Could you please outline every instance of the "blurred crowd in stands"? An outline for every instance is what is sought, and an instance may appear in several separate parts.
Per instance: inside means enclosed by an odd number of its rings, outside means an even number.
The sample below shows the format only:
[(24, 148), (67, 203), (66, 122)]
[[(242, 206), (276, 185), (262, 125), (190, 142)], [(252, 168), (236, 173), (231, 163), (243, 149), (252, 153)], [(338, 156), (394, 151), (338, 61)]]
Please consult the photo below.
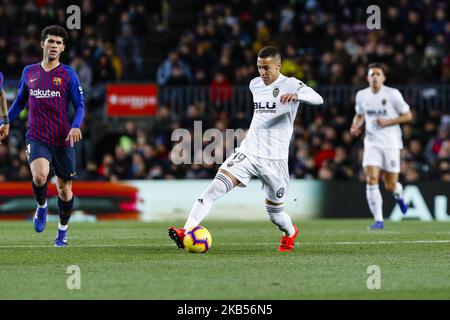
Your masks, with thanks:
[(366, 6), (358, 1), (318, 1), (314, 0), (292, 1), (253, 0), (249, 1), (215, 1), (205, 4), (204, 10), (197, 14), (196, 24), (180, 36), (178, 46), (171, 51), (158, 70), (157, 81), (161, 85), (200, 84), (213, 86), (219, 83), (246, 84), (256, 75), (255, 60), (257, 52), (267, 44), (281, 47), (283, 58), (281, 69), (283, 74), (297, 77), (311, 86), (326, 84), (365, 84), (367, 62), (375, 61), (384, 62), (392, 72), (390, 83), (450, 83), (450, 26), (449, 13), (450, 7), (446, 1), (379, 1), (381, 9), (381, 30), (369, 30), (365, 24), (369, 16), (366, 12)]
[[(250, 121), (242, 111), (232, 117), (224, 113), (206, 114), (202, 103), (189, 106), (186, 116), (176, 117), (167, 106), (161, 106), (151, 126), (140, 128), (132, 121), (127, 122), (120, 133), (107, 137), (112, 147), (101, 154), (97, 161), (93, 158), (78, 162), (78, 178), (84, 180), (107, 180), (111, 181), (133, 179), (200, 179), (213, 178), (220, 163), (216, 164), (174, 164), (171, 153), (178, 150), (173, 148), (186, 140), (172, 139), (172, 131), (181, 128), (189, 130), (194, 140), (199, 137), (194, 135), (195, 121), (201, 121), (202, 135), (208, 128), (218, 128), (223, 133), (223, 144), (220, 140), (222, 161), (226, 159), (226, 145), (234, 142), (226, 139), (226, 129), (248, 129)], [(362, 169), (363, 138), (352, 138), (349, 132), (351, 117), (338, 113), (332, 109), (325, 114), (317, 114), (312, 122), (304, 125), (299, 114), (295, 123), (290, 153), (289, 167), (292, 178), (331, 180), (354, 180), (365, 181)], [(413, 121), (402, 126), (404, 145), (401, 155), (401, 178), (407, 182), (438, 180), (450, 182), (450, 116), (444, 116), (439, 112), (433, 112), (424, 120), (414, 113)], [(18, 148), (19, 144), (13, 143), (11, 137), (9, 145), (0, 145), (0, 181), (11, 180), (19, 180), (26, 181), (30, 179), (30, 173), (26, 161), (25, 148)], [(187, 140), (188, 144), (189, 159), (195, 160), (193, 140)], [(212, 143), (211, 139), (203, 138), (203, 148)], [(86, 146), (90, 139), (84, 138), (82, 145)]]
[(162, 1), (155, 1), (151, 4), (141, 1), (124, 0), (104, 1), (96, 1), (84, 0), (80, 1), (62, 0), (24, 0), (20, 1), (0, 0), (0, 51), (1, 71), (10, 79), (19, 78), (24, 66), (42, 60), (42, 51), (40, 44), (41, 31), (44, 27), (52, 24), (56, 24), (66, 27), (66, 21), (73, 11), (66, 13), (67, 8), (72, 5), (78, 5), (81, 10), (81, 29), (69, 30), (69, 41), (67, 45), (67, 50), (62, 57), (63, 62), (72, 66), (77, 71), (85, 91), (89, 90), (91, 86), (97, 83), (120, 80), (140, 79), (142, 68), (142, 55), (141, 48), (144, 37), (153, 28), (152, 23)]
[[(112, 6), (103, 1), (81, 1), (84, 28), (70, 33), (72, 44), (66, 56), (87, 89), (96, 83), (120, 80), (155, 80), (160, 86), (183, 85), (209, 86), (212, 99), (226, 99), (235, 85), (247, 86), (249, 81), (256, 76), (256, 54), (265, 45), (277, 45), (282, 51), (283, 59), (281, 70), (283, 74), (301, 79), (310, 86), (350, 84), (356, 87), (365, 85), (367, 62), (380, 61), (388, 66), (388, 85), (433, 83), (450, 85), (450, 38), (449, 5), (444, 1), (382, 1), (382, 30), (368, 30), (366, 8), (357, 1), (283, 1), (255, 0), (201, 1), (204, 5), (193, 25), (180, 35), (178, 44), (167, 55), (167, 59), (161, 62), (153, 79), (141, 79), (142, 58), (141, 43), (150, 29), (147, 8), (142, 1), (115, 0)], [(169, 154), (178, 141), (170, 141), (173, 130), (183, 128), (193, 131), (194, 121), (202, 121), (202, 129), (248, 129), (252, 117), (242, 111), (235, 114), (210, 110), (203, 100), (185, 107), (185, 114), (174, 114), (170, 105), (160, 105), (158, 114), (143, 125), (131, 120), (116, 127), (99, 142), (93, 142), (89, 121), (83, 129), (84, 139), (79, 147), (78, 179), (90, 180), (213, 178), (219, 164), (174, 165)], [(362, 138), (352, 138), (348, 132), (354, 112), (354, 101), (348, 101), (344, 113), (329, 104), (324, 112), (317, 112), (307, 124), (298, 113), (291, 145), (289, 167), (292, 178), (331, 180), (364, 180), (362, 172)], [(40, 0), (24, 1), (23, 5), (9, 0), (0, 1), (0, 21), (0, 58), (4, 63), (1, 70), (6, 76), (20, 76), (23, 65), (40, 61), (39, 32), (44, 26), (53, 23), (65, 25), (64, 16), (67, 1)], [(402, 153), (401, 177), (403, 181), (435, 180), (450, 181), (450, 116), (437, 111), (431, 111), (419, 116), (412, 105), (414, 115), (413, 122), (402, 126), (404, 146)], [(23, 139), (13, 133), (6, 145), (0, 145), (0, 180), (30, 180)], [(21, 134), (27, 129), (23, 120), (19, 126)], [(161, 35), (170, 30), (161, 28)]]

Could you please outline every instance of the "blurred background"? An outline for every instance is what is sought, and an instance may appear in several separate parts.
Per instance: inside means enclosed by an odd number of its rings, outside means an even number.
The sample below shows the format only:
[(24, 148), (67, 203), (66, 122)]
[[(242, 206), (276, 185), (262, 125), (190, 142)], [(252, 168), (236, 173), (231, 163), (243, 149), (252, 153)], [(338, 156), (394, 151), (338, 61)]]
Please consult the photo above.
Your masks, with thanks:
[[(81, 30), (70, 30), (70, 39), (62, 60), (76, 70), (83, 86), (86, 102), (86, 117), (83, 127), (83, 140), (77, 146), (78, 179), (85, 181), (132, 181), (212, 179), (219, 165), (191, 164), (174, 165), (169, 154), (178, 141), (171, 140), (172, 131), (181, 127), (193, 131), (195, 121), (202, 121), (202, 129), (218, 128), (225, 134), (226, 129), (248, 129), (253, 113), (253, 107), (248, 82), (257, 75), (256, 53), (267, 44), (280, 47), (283, 59), (281, 71), (284, 75), (297, 77), (324, 96), (325, 103), (322, 107), (301, 106), (297, 115), (290, 150), (289, 167), (291, 178), (300, 181), (358, 182), (358, 188), (363, 184), (362, 159), (363, 139), (350, 137), (349, 128), (354, 112), (354, 94), (366, 85), (366, 64), (376, 61), (385, 63), (387, 70), (387, 85), (399, 88), (413, 111), (413, 121), (402, 126), (404, 146), (401, 156), (401, 182), (417, 186), (424, 182), (440, 188), (438, 194), (448, 194), (450, 178), (450, 21), (450, 6), (446, 1), (428, 0), (379, 1), (333, 0), (242, 1), (166, 0), (155, 1), (117, 0), (111, 1), (0, 0), (0, 71), (5, 75), (4, 88), (11, 106), (23, 66), (41, 61), (40, 32), (46, 26), (52, 24), (66, 25), (68, 5), (77, 4), (81, 10)], [(31, 175), (26, 161), (24, 139), (27, 126), (26, 109), (12, 125), (9, 140), (0, 146), (0, 182), (31, 181)], [(367, 6), (377, 3), (381, 9), (381, 30), (367, 29)], [(361, 203), (357, 210), (366, 211), (364, 194), (361, 190)], [(425, 199), (433, 206), (433, 197)]]

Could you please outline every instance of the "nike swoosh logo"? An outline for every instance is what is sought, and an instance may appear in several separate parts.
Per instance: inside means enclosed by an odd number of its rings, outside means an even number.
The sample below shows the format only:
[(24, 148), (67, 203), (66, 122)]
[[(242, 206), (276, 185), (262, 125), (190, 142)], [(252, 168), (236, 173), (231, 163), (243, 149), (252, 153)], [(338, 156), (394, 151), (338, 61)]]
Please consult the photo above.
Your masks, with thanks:
[(36, 79), (31, 79), (30, 82), (33, 82), (39, 79), (40, 78), (34, 78)]
[(76, 175), (76, 171), (75, 173), (71, 173), (70, 175), (71, 177)]

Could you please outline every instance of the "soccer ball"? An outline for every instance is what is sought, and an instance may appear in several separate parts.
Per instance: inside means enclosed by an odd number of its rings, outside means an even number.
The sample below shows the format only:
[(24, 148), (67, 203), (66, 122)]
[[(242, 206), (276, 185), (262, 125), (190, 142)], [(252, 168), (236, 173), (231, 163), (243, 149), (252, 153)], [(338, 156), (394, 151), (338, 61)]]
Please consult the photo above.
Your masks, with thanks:
[(210, 232), (205, 228), (201, 226), (197, 226), (189, 229), (185, 234), (183, 242), (186, 252), (193, 253), (204, 253), (210, 249), (212, 242), (212, 238)]

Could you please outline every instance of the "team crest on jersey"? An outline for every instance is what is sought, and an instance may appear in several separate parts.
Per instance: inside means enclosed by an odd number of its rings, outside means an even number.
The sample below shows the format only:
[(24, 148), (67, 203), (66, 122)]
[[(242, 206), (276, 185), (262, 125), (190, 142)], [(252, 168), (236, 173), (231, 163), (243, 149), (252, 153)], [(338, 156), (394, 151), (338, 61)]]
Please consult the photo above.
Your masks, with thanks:
[(58, 85), (60, 85), (62, 81), (62, 78), (58, 77), (54, 77), (53, 80), (53, 84)]
[(278, 198), (282, 198), (283, 197), (285, 192), (285, 188), (280, 188), (277, 192), (277, 194), (276, 194)]
[(385, 106), (386, 104), (386, 99), (382, 99), (382, 105)]
[(273, 91), (273, 96), (276, 97), (277, 97), (280, 91), (279, 88), (274, 88)]
[(231, 161), (227, 164), (227, 167), (230, 167), (234, 165), (234, 163), (235, 162)]

